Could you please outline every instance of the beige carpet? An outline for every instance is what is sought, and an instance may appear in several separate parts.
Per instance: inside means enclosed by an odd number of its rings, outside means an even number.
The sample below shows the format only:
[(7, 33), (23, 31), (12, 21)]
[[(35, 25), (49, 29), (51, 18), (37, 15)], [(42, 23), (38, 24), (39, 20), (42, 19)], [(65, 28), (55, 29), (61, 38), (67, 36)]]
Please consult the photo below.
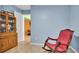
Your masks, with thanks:
[[(21, 42), (18, 44), (19, 45), (5, 52), (6, 53), (49, 53), (41, 48), (43, 47), (39, 45), (32, 45), (28, 43)], [(73, 53), (73, 52), (69, 47), (68, 52), (69, 53)]]

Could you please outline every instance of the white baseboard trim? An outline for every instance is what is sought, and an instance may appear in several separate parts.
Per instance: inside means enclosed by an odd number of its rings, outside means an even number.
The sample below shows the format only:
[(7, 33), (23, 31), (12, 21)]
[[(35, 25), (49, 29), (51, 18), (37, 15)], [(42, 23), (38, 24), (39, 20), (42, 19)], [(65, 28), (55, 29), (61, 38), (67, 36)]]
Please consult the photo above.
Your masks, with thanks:
[(43, 46), (43, 43), (30, 43), (33, 45), (39, 45)]
[(75, 53), (79, 53), (71, 46), (69, 48)]

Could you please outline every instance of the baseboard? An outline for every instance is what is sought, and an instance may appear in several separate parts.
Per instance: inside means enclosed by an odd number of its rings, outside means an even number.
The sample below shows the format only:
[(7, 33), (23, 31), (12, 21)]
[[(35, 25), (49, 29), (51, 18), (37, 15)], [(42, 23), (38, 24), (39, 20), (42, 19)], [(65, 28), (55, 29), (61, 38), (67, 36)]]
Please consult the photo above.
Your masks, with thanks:
[(69, 48), (75, 53), (79, 53), (71, 46)]
[(43, 46), (43, 43), (30, 43), (33, 45), (39, 45)]

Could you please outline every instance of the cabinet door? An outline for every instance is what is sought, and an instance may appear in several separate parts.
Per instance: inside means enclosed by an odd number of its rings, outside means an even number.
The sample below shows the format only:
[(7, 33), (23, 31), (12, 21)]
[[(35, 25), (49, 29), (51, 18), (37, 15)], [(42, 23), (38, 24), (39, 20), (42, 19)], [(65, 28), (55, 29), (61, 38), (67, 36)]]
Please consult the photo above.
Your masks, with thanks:
[(4, 39), (1, 39), (1, 44), (0, 42), (1, 48), (0, 52), (1, 51), (2, 52), (7, 50), (8, 48), (8, 40), (6, 38), (2, 38)]
[(10, 48), (16, 46), (17, 44), (17, 42), (16, 35), (13, 35), (8, 38), (9, 40), (9, 46)]
[(0, 52), (3, 52), (11, 48), (16, 46), (17, 44), (17, 38), (16, 34), (8, 34), (10, 35), (0, 37)]
[(0, 40), (0, 52), (1, 50), (1, 38)]

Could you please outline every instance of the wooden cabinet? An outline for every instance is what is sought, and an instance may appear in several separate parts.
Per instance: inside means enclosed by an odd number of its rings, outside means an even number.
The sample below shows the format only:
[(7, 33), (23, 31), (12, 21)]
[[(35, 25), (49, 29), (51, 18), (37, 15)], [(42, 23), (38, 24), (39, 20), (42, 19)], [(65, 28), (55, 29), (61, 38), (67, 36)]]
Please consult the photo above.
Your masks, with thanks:
[(17, 44), (17, 39), (16, 26), (16, 18), (13, 13), (6, 11), (1, 11), (0, 14), (0, 52), (3, 52), (11, 48), (16, 46)]

